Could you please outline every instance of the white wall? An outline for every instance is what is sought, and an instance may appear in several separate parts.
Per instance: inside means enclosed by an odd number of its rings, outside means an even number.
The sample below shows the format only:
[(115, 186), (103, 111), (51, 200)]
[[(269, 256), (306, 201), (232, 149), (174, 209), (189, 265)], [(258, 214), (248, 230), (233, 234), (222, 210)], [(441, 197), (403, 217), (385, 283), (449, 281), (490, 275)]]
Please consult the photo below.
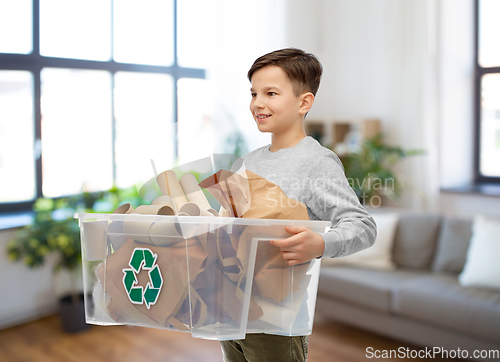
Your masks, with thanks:
[(313, 0), (306, 3), (298, 0), (289, 0), (287, 4), (287, 30), (286, 45), (301, 48), (315, 54), (323, 64), (324, 72), (322, 82), (314, 105), (308, 117), (328, 119), (353, 119), (379, 117), (386, 120), (388, 116), (390, 96), (389, 68), (393, 53), (399, 51), (398, 47), (391, 48), (391, 26), (397, 26), (391, 18), (390, 5), (395, 5), (387, 1), (343, 0), (326, 1), (322, 0)]
[(52, 270), (53, 260), (49, 260), (45, 266), (39, 269), (31, 270), (25, 267), (22, 262), (16, 263), (9, 260), (6, 253), (7, 244), (15, 235), (15, 229), (0, 230), (0, 284), (2, 288), (0, 295), (0, 329), (13, 325), (37, 318), (41, 316), (53, 313), (56, 309), (56, 291)]
[(440, 75), (441, 87), (440, 91), (441, 107), (441, 140), (440, 151), (442, 160), (441, 177), (443, 187), (459, 186), (465, 183), (473, 181), (473, 122), (474, 62), (474, 32), (469, 30), (474, 28), (473, 17), (473, 2), (468, 0), (441, 0), (441, 22), (440, 30), (441, 34)]
[[(410, 208), (425, 208), (435, 204), (435, 209), (451, 215), (471, 216), (479, 212), (492, 215), (500, 214), (500, 197), (441, 193), (437, 188), (461, 185), (472, 180), (473, 144), (473, 96), (474, 38), (473, 0), (313, 0), (306, 3), (297, 0), (288, 0), (287, 8), (286, 46), (298, 47), (316, 54), (324, 66), (324, 75), (314, 106), (309, 115), (309, 119), (360, 121), (367, 118), (377, 118), (382, 121), (387, 143), (410, 149), (416, 148), (429, 150), (428, 160), (416, 157), (404, 161), (394, 168), (408, 186), (401, 205)], [(425, 32), (434, 32), (435, 36), (426, 38)], [(427, 191), (432, 188), (436, 189), (435, 193)]]

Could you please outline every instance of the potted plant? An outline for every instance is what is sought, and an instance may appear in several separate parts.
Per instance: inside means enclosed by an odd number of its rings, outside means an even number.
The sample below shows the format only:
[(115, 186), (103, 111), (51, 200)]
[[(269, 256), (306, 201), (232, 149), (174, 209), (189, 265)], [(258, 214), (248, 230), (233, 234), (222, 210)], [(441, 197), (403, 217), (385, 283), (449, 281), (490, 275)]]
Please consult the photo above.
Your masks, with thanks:
[(34, 215), (33, 222), (17, 231), (15, 238), (8, 243), (7, 250), (9, 257), (12, 261), (23, 261), (28, 268), (36, 268), (43, 265), (48, 254), (56, 254), (57, 259), (53, 272), (67, 271), (71, 280), (71, 288), (68, 293), (59, 299), (59, 312), (63, 329), (68, 332), (77, 332), (87, 329), (89, 325), (85, 324), (84, 297), (77, 287), (81, 269), (81, 253), (80, 230), (77, 220), (73, 218), (74, 212), (111, 212), (117, 207), (121, 200), (126, 200), (136, 206), (141, 203), (135, 187), (123, 190), (114, 187), (108, 191), (93, 193), (84, 192), (78, 195), (56, 199), (46, 198), (38, 198), (33, 207)]
[[(402, 188), (396, 175), (392, 170), (392, 166), (401, 159), (414, 155), (425, 154), (425, 150), (405, 150), (399, 147), (386, 145), (383, 140), (383, 132), (363, 141), (360, 148), (359, 152), (352, 152), (341, 158), (344, 166), (346, 177), (363, 205), (370, 204), (380, 205), (381, 197), (384, 196), (394, 201), (399, 201), (400, 199)], [(376, 203), (373, 198), (380, 198)]]

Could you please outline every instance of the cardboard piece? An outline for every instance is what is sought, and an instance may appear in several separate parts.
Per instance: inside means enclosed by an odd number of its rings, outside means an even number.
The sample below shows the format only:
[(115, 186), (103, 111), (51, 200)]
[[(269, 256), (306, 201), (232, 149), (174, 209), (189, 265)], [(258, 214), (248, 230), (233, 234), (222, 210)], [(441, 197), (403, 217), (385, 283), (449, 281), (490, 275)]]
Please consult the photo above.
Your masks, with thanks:
[[(118, 207), (113, 213), (118, 214), (129, 214), (133, 213), (155, 215), (201, 216), (219, 216), (218, 212), (213, 209), (198, 184), (194, 175), (190, 173), (183, 174), (179, 182), (175, 172), (170, 169), (156, 176), (156, 180), (163, 194), (153, 200), (151, 205), (140, 205), (134, 210), (130, 204), (126, 203)], [(189, 202), (187, 196), (187, 195), (189, 195)]]
[(106, 257), (106, 230), (108, 226), (108, 220), (95, 220), (93, 221), (84, 221), (82, 226), (84, 235), (86, 241), (85, 246), (86, 257), (88, 261), (104, 260)]
[[(193, 286), (207, 305), (208, 315), (218, 321), (223, 321), (226, 317), (233, 322), (239, 323), (243, 309), (243, 298), (244, 294), (241, 289), (248, 277), (245, 270), (243, 270), (242, 265), (235, 257), (236, 254), (232, 245), (228, 243), (229, 237), (223, 228), (217, 228), (214, 233), (209, 233), (197, 235), (199, 240), (206, 240), (208, 252), (207, 266), (204, 272), (199, 274), (193, 284)], [(250, 302), (248, 316), (248, 320), (251, 321), (258, 319), (263, 315), (263, 311), (250, 295)], [(240, 249), (244, 249), (243, 245)]]
[(139, 214), (154, 215), (175, 215), (175, 213), (174, 209), (167, 205), (140, 205), (135, 209), (135, 213)]
[(150, 244), (152, 243), (149, 234), (150, 227), (152, 226), (153, 222), (149, 221), (123, 221), (123, 232), (127, 238), (131, 238), (139, 242)]
[(148, 231), (149, 237), (151, 243), (157, 246), (167, 246), (182, 242), (184, 239), (182, 236), (182, 232), (179, 226), (178, 222), (173, 223), (169, 222), (153, 222), (150, 227)]
[(175, 208), (172, 197), (169, 195), (163, 195), (156, 198), (152, 201), (152, 205), (165, 205), (169, 206), (173, 209), (175, 209)]
[(117, 250), (119, 248), (124, 244), (126, 240), (123, 235), (123, 221), (118, 221), (114, 220), (116, 221), (111, 221), (108, 225), (106, 231), (107, 237), (113, 249), (113, 250)]
[(206, 178), (199, 183), (199, 186), (207, 189), (217, 200), (222, 206), (226, 210), (234, 217), (241, 217), (250, 207), (251, 200), (247, 198), (251, 195), (249, 188), (248, 177), (222, 169), (214, 174)]
[(183, 205), (179, 210), (179, 216), (182, 212), (182, 214), (186, 214), (190, 216), (208, 216), (212, 217), (216, 215), (214, 215), (206, 209), (201, 208), (198, 204), (192, 202), (188, 202)]
[(179, 180), (180, 183), (189, 201), (190, 202), (198, 205), (200, 209), (206, 212), (207, 211), (213, 215), (218, 217), (218, 213), (211, 206), (202, 190), (198, 184), (198, 182), (195, 177), (192, 173), (185, 173)]
[[(186, 239), (181, 236), (171, 239), (171, 244), (165, 243), (160, 246), (141, 243), (130, 238), (103, 263), (96, 270), (96, 276), (110, 298), (105, 307), (110, 317), (115, 321), (129, 324), (133, 323), (171, 327), (180, 330), (188, 330), (191, 323), (194, 328), (224, 320), (230, 323), (240, 323), (243, 309), (242, 291), (238, 289), (247, 276), (239, 272), (239, 283), (232, 282), (223, 271), (215, 246), (220, 239), (229, 240), (223, 229), (218, 228), (223, 234), (207, 231), (207, 224), (200, 224), (199, 229), (192, 232), (197, 236)], [(149, 309), (144, 305), (131, 304), (123, 284), (123, 269), (127, 268), (133, 251), (136, 247), (146, 247), (157, 255), (157, 262), (163, 277), (163, 288), (155, 306)], [(159, 229), (157, 239), (167, 240), (167, 236), (175, 229), (174, 223), (152, 223), (151, 229), (157, 225)], [(250, 300), (249, 320), (259, 319), (264, 313), (255, 301)], [(145, 286), (148, 281), (148, 274), (142, 271), (138, 276), (138, 285)], [(171, 227), (166, 233), (163, 228)], [(144, 222), (146, 229), (150, 223)], [(232, 253), (235, 253), (231, 246)]]
[[(132, 239), (128, 239), (122, 247), (108, 257), (107, 261), (99, 266), (96, 270), (96, 275), (101, 284), (105, 286), (105, 290), (109, 295), (111, 300), (107, 307), (108, 314), (115, 320), (129, 323), (131, 318), (138, 321), (152, 322), (165, 327), (168, 319), (175, 316), (187, 296), (188, 280), (188, 271), (192, 281), (197, 276), (207, 255), (197, 239), (188, 240), (188, 248), (190, 257), (188, 266), (186, 255), (186, 241), (166, 247), (160, 247), (139, 243)], [(136, 247), (146, 247), (157, 255), (156, 263), (159, 267), (163, 278), (163, 286), (154, 308), (148, 309), (145, 304), (132, 304), (123, 285), (123, 269), (129, 268), (128, 264), (133, 251)], [(148, 273), (142, 270), (138, 277), (138, 285), (145, 287), (149, 279)], [(183, 323), (189, 325), (189, 321), (179, 321)]]
[(174, 171), (168, 170), (159, 174), (156, 178), (159, 187), (163, 195), (170, 195), (174, 202), (176, 213), (188, 201)]

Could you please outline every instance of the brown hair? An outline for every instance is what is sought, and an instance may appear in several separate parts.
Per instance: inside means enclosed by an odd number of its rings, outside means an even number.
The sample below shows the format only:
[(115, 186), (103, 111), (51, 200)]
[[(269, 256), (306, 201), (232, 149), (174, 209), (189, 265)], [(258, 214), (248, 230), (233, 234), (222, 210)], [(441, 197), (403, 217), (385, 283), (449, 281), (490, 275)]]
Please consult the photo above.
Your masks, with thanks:
[(277, 50), (264, 55), (256, 59), (248, 72), (248, 79), (251, 81), (253, 74), (258, 70), (270, 65), (278, 66), (286, 73), (292, 84), (294, 93), (297, 96), (305, 92), (310, 92), (315, 96), (320, 84), (322, 72), (322, 65), (314, 55), (295, 48), (284, 48), (286, 49)]

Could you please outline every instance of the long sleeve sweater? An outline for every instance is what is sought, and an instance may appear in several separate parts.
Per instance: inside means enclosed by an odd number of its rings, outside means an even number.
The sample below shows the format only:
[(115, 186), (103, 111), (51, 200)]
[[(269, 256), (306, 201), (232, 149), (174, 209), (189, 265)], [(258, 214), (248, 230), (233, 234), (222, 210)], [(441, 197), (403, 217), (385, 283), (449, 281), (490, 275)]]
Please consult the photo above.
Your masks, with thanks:
[(373, 218), (360, 203), (354, 191), (350, 186), (346, 177), (342, 163), (335, 153), (319, 144), (314, 138), (307, 136), (293, 147), (271, 152), (269, 145), (257, 149), (241, 157), (233, 165), (230, 171), (237, 172), (246, 169), (278, 185), (288, 197), (304, 203), (310, 220), (327, 220), (332, 222), (332, 226), (326, 233), (319, 233), (325, 241), (325, 248), (322, 257), (340, 257), (347, 256), (367, 248), (374, 244), (377, 233), (376, 223)]

